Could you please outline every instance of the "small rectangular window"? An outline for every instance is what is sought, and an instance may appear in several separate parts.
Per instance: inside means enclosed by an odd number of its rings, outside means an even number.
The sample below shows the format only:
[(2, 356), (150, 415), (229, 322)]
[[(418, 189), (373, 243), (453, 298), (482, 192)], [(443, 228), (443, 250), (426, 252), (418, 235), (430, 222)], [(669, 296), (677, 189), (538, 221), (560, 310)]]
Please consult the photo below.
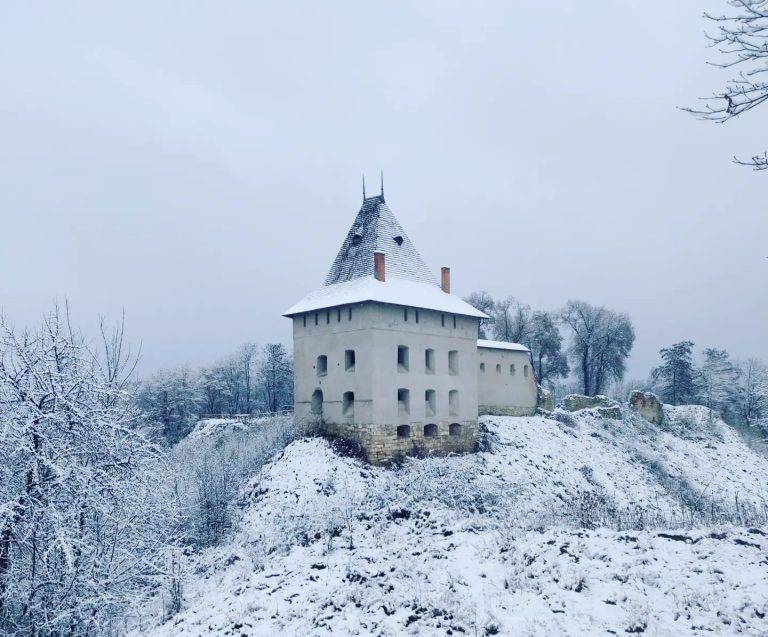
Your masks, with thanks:
[(515, 374), (515, 366), (516, 365), (512, 364), (510, 366), (510, 375), (514, 376)]
[(409, 390), (404, 388), (397, 389), (398, 413), (400, 416), (404, 416), (410, 414), (410, 401)]
[(525, 365), (524, 368), (524, 377), (528, 378), (528, 365)]
[(319, 313), (318, 315), (317, 311), (314, 316), (314, 323), (316, 327), (318, 324)]
[(419, 321), (419, 312), (417, 308), (414, 312), (415, 314), (415, 321), (418, 325)]
[(459, 352), (456, 350), (451, 350), (448, 354), (449, 375), (459, 375)]
[(355, 350), (345, 350), (345, 371), (351, 372), (355, 372), (355, 362), (356, 364)]
[(342, 407), (342, 416), (349, 418), (354, 418), (354, 392), (348, 391), (343, 394)]
[(459, 416), (459, 394), (458, 390), (449, 390), (449, 415), (454, 416)]
[(426, 373), (431, 374), (435, 374), (435, 351), (432, 349), (425, 349), (425, 369)]
[(326, 323), (329, 324), (330, 324), (330, 311), (327, 311), (326, 314)]
[(341, 320), (341, 310), (339, 307), (337, 310), (337, 322), (340, 322)]
[(397, 364), (399, 372), (407, 372), (409, 369), (409, 348), (406, 346), (400, 345), (402, 346), (398, 346), (397, 355)]
[(457, 320), (455, 314), (453, 317), (453, 328), (455, 329), (457, 326)]
[(404, 320), (406, 323), (408, 320), (408, 308), (404, 308), (403, 310), (403, 314)]
[(348, 309), (348, 320), (351, 321), (352, 319), (352, 309), (351, 305)]
[(434, 416), (436, 413), (436, 393), (434, 389), (429, 389), (425, 391), (425, 416)]
[(307, 324), (307, 317), (305, 313), (303, 316), (303, 327), (306, 328)]
[(441, 316), (441, 326), (444, 327), (445, 327), (445, 316), (443, 313)]

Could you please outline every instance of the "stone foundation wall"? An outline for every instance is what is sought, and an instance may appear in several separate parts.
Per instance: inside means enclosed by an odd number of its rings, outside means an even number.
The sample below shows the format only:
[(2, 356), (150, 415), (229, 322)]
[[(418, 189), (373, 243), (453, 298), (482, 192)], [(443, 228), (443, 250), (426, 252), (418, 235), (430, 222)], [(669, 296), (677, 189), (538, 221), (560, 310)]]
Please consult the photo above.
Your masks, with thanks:
[(450, 453), (462, 453), (474, 451), (477, 441), (477, 420), (453, 422), (461, 426), (461, 432), (457, 435), (450, 434), (450, 423), (444, 422), (434, 423), (438, 426), (437, 436), (424, 436), (424, 423), (419, 422), (409, 423), (411, 436), (400, 438), (397, 435), (398, 424), (366, 424), (324, 423), (322, 428), (325, 433), (332, 436), (347, 439), (359, 444), (369, 462), (375, 465), (387, 465), (406, 456), (435, 455), (444, 455)]
[(536, 411), (536, 407), (504, 407), (489, 405), (479, 405), (478, 410), (479, 415), (510, 416), (532, 416)]

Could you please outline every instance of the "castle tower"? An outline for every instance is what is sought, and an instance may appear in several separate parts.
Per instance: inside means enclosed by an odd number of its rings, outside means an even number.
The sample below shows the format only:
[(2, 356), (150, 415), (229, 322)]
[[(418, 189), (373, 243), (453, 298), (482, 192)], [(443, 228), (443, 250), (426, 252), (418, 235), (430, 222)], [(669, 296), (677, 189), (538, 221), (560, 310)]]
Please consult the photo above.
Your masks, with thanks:
[(295, 391), (295, 414), (298, 420), (318, 420), (327, 433), (357, 441), (372, 464), (383, 464), (407, 454), (461, 452), (473, 450), (477, 439), (478, 394), (478, 321), (486, 315), (450, 293), (450, 271), (444, 267), (439, 284), (387, 205), (383, 194), (365, 199), (332, 265), (323, 287), (310, 293), (283, 314), (293, 320)]

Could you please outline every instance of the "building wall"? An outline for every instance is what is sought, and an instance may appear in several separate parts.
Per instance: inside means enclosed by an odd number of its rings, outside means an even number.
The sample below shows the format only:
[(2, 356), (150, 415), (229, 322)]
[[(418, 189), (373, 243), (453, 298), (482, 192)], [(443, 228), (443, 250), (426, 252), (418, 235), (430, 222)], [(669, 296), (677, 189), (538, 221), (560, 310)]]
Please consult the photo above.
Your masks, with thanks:
[[(304, 315), (294, 317), (295, 407), (297, 418), (312, 419), (311, 400), (315, 389), (323, 390), (323, 425), (329, 433), (354, 439), (362, 446), (372, 463), (386, 463), (402, 455), (426, 452), (470, 451), (474, 448), (477, 436), (477, 319), (426, 310), (369, 302), (353, 306), (350, 320), (348, 307), (319, 312), (316, 326), (314, 313)], [(353, 391), (355, 396), (354, 418), (342, 414), (342, 397), (345, 391)], [(352, 374), (343, 368), (346, 349), (355, 349), (355, 370)], [(408, 390), (409, 409), (407, 414), (398, 407), (398, 390)], [(327, 375), (317, 377), (317, 358), (320, 354), (328, 357)], [(398, 349), (401, 345), (408, 348), (408, 369), (398, 365)], [(435, 410), (433, 415), (427, 412), (425, 396), (427, 390), (434, 390)], [(427, 370), (425, 352), (428, 348), (434, 351), (434, 371)], [(456, 351), (458, 370), (455, 375), (449, 368), (449, 354)], [(457, 406), (453, 412), (449, 407), (450, 391), (458, 392)], [(398, 426), (410, 426), (410, 436), (398, 438)], [(426, 425), (436, 425), (436, 435), (425, 436)]]
[[(485, 348), (481, 347), (478, 351), (478, 363), (476, 368), (478, 379), (478, 414), (484, 414), (520, 416), (533, 414), (537, 406), (537, 386), (531, 365), (529, 353), (500, 349)], [(514, 365), (514, 375), (510, 370)]]

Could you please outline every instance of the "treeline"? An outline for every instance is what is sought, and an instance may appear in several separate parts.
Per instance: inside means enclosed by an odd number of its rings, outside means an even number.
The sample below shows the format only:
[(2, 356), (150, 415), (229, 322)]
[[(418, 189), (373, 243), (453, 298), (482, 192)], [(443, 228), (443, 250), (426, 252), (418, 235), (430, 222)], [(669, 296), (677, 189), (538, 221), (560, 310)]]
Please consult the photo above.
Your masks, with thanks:
[(558, 380), (568, 378), (571, 373), (578, 380), (580, 392), (588, 396), (604, 393), (612, 383), (621, 382), (626, 372), (626, 362), (635, 340), (634, 328), (628, 316), (603, 307), (576, 300), (569, 301), (558, 311), (533, 310), (513, 297), (495, 299), (485, 291), (470, 294), (466, 301), (491, 317), (482, 321), (479, 328), (479, 338), (521, 343), (530, 349), (536, 377), (541, 384), (551, 388), (558, 387)]
[(259, 349), (253, 344), (244, 345), (233, 354), (216, 364), (197, 370), (184, 366), (163, 370), (140, 382), (137, 392), (137, 406), (154, 426), (157, 433), (170, 443), (178, 442), (188, 433), (201, 416), (270, 413), (293, 408), (293, 360), (282, 344), (270, 343)]
[(660, 350), (661, 364), (652, 370), (649, 381), (649, 388), (660, 396), (663, 401), (673, 405), (688, 404), (698, 404), (703, 405), (720, 414), (727, 423), (747, 425), (768, 434), (768, 367), (758, 359), (732, 360), (726, 349), (706, 348), (702, 351), (698, 364), (694, 358), (694, 342), (685, 340)]

